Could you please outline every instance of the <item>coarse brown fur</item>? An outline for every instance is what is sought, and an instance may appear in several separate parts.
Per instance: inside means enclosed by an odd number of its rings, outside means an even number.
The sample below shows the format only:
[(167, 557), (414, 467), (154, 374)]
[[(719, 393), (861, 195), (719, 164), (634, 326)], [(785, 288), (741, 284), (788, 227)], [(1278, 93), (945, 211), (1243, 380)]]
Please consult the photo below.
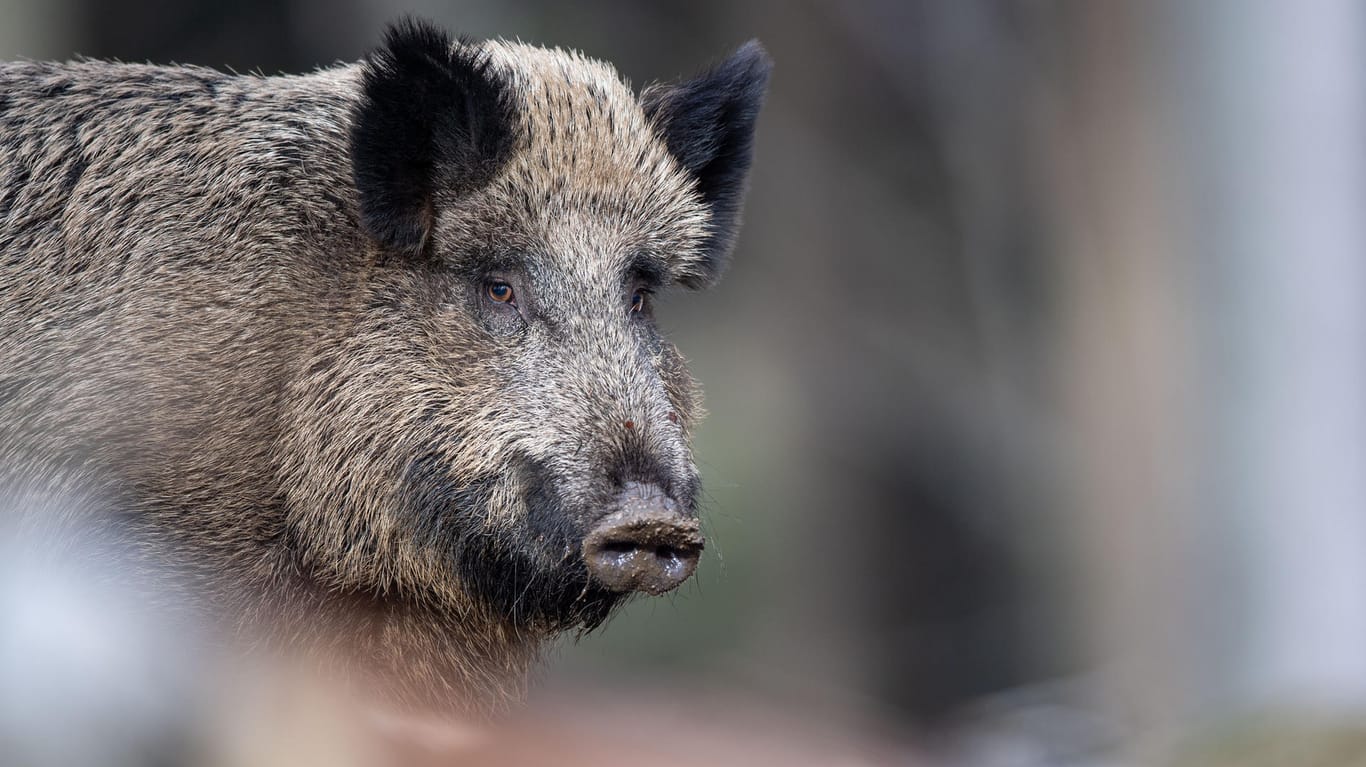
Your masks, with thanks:
[[(658, 335), (640, 296), (671, 285), (702, 286), (716, 279), (732, 242), (768, 60), (754, 44), (697, 81), (650, 89), (639, 100), (608, 66), (572, 53), (501, 42), (455, 43), (423, 24), (400, 25), (367, 61), (299, 76), (239, 76), (206, 69), (89, 62), (0, 64), (0, 485), (31, 496), (98, 497), (107, 523), (218, 618), (273, 637), (323, 636), (407, 699), (482, 710), (517, 696), (541, 645), (561, 630), (597, 625), (621, 599), (587, 578), (577, 550), (584, 526), (604, 514), (624, 482), (653, 482), (691, 511), (698, 479), (687, 441), (698, 413), (696, 390), (676, 349)], [(487, 299), (492, 281), (516, 291), (512, 304)]]

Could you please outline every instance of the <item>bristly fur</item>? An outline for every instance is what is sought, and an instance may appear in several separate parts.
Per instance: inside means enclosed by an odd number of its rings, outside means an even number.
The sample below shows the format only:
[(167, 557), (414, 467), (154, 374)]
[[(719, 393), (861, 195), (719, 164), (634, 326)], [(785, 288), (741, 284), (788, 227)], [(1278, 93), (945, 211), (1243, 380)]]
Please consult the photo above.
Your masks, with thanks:
[[(700, 411), (699, 394), (679, 352), (660, 335), (647, 306), (631, 311), (639, 292), (709, 283), (733, 240), (767, 60), (753, 45), (698, 80), (646, 93), (650, 113), (610, 67), (577, 54), (503, 42), (457, 42), (426, 24), (398, 24), (363, 62), (296, 77), (234, 76), (205, 69), (86, 62), (0, 64), (0, 490), (104, 495), (121, 529), (156, 566), (175, 570), (203, 608), (250, 636), (318, 638), (387, 682), (401, 699), (482, 712), (518, 696), (541, 646), (560, 631), (599, 625), (622, 599), (590, 579), (580, 551), (585, 532), (609, 513), (626, 483), (651, 483), (692, 514), (699, 484), (689, 442)], [(490, 282), (510, 285), (516, 301), (490, 300)]]

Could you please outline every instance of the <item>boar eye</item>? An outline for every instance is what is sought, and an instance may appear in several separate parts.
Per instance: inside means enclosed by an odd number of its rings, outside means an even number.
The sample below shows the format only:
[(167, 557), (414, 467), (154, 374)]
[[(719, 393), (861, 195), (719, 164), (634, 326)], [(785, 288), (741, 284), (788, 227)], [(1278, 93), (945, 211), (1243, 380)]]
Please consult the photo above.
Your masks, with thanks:
[(629, 312), (633, 314), (642, 312), (644, 310), (648, 295), (653, 291), (643, 288), (639, 288), (633, 293)]
[(506, 283), (500, 282), (489, 282), (486, 287), (486, 293), (489, 299), (497, 303), (511, 303), (514, 298), (514, 292), (511, 286)]

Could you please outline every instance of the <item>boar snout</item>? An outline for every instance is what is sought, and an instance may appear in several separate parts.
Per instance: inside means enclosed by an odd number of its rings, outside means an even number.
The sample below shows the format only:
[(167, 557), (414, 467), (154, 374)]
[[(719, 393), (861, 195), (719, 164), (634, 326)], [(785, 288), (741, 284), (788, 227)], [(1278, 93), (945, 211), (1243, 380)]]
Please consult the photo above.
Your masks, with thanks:
[(628, 482), (617, 498), (617, 507), (595, 525), (583, 541), (583, 557), (589, 572), (603, 586), (618, 592), (641, 591), (656, 595), (672, 590), (692, 575), (698, 562), (704, 543), (697, 519), (680, 509), (678, 504), (658, 486)]

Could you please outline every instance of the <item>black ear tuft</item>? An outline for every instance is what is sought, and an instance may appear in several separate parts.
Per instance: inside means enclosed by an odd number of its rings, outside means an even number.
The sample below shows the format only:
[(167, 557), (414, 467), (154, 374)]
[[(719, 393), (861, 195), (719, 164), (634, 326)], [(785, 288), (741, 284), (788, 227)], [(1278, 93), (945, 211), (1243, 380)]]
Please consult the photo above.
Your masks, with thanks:
[(646, 114), (680, 164), (698, 180), (698, 188), (712, 213), (711, 233), (706, 244), (707, 274), (702, 283), (713, 281), (724, 269), (737, 233), (751, 160), (755, 123), (763, 101), (773, 62), (757, 40), (751, 40), (720, 64), (699, 77), (681, 83), (650, 86), (639, 97)]
[(388, 27), (382, 47), (369, 54), (363, 64), (362, 95), (353, 115), (351, 146), (354, 179), (359, 192), (363, 229), (380, 244), (400, 254), (417, 255), (424, 250), (435, 216), (435, 196), (438, 191), (466, 192), (479, 188), (493, 177), (512, 151), (516, 117), (507, 88), (491, 70), (487, 58), (474, 46), (465, 42), (453, 43), (448, 34), (425, 22), (406, 20)]

